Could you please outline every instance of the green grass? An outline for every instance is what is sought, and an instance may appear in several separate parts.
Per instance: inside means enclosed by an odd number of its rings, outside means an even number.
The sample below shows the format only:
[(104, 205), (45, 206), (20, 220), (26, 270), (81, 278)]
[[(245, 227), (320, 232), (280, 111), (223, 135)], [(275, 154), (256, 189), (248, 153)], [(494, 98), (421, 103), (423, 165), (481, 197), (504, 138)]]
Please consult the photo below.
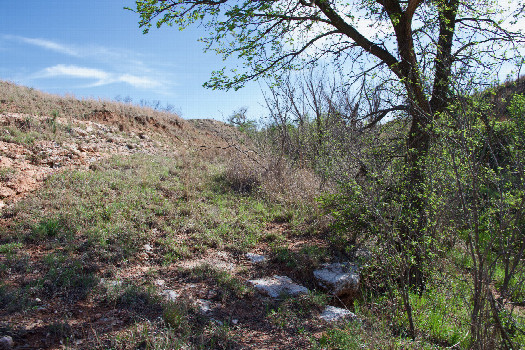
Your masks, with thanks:
[(5, 167), (0, 169), (0, 182), (7, 182), (11, 180), (14, 176), (16, 174), (16, 170), (12, 168), (8, 167)]
[(216, 176), (212, 171), (220, 172), (220, 168), (209, 167), (159, 156), (136, 155), (129, 157), (115, 157), (100, 163), (90, 171), (67, 171), (49, 178), (42, 189), (34, 196), (20, 203), (16, 209), (16, 231), (18, 240), (41, 244), (50, 248), (62, 246), (67, 242), (70, 249), (79, 249), (93, 254), (93, 258), (114, 262), (132, 260), (145, 244), (150, 244), (166, 263), (212, 248), (247, 251), (261, 240), (267, 223), (289, 211), (279, 204), (269, 202), (256, 196), (239, 196), (221, 187), (215, 180)]
[(226, 271), (220, 270), (209, 265), (204, 265), (193, 268), (190, 272), (191, 275), (196, 277), (201, 280), (206, 280), (217, 287), (220, 291), (222, 300), (224, 301), (231, 298), (241, 299), (250, 294), (252, 290), (247, 286), (245, 282)]

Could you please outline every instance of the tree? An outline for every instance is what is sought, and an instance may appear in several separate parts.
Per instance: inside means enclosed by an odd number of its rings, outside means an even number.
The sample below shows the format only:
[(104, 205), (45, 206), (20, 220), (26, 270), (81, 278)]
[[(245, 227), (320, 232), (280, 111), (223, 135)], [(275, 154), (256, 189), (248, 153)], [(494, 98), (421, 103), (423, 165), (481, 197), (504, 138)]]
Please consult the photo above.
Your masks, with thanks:
[[(490, 0), (355, 0), (350, 2), (331, 0), (263, 0), (257, 1), (235, 0), (137, 0), (135, 11), (140, 14), (140, 24), (146, 34), (152, 25), (175, 25), (182, 29), (194, 23), (203, 23), (210, 36), (202, 39), (207, 50), (214, 50), (225, 58), (237, 57), (243, 65), (226, 74), (226, 68), (214, 72), (205, 86), (214, 89), (239, 89), (248, 81), (266, 77), (278, 77), (281, 70), (295, 70), (314, 65), (322, 60), (329, 60), (341, 66), (347, 66), (354, 81), (364, 81), (372, 76), (380, 76), (393, 84), (403, 92), (400, 102), (410, 117), (410, 126), (406, 141), (406, 169), (404, 185), (405, 221), (400, 228), (401, 241), (412, 242), (420, 240), (426, 225), (424, 190), (425, 178), (425, 159), (430, 148), (433, 122), (448, 106), (451, 98), (451, 85), (458, 74), (470, 79), (495, 73), (496, 64), (520, 57), (517, 47), (525, 41), (524, 33), (508, 29), (522, 16), (521, 5), (512, 13), (511, 4)], [(394, 106), (385, 106), (385, 112), (375, 111), (370, 117), (378, 122), (392, 110), (400, 110)], [(422, 286), (421, 270), (416, 262), (412, 273), (415, 285)]]

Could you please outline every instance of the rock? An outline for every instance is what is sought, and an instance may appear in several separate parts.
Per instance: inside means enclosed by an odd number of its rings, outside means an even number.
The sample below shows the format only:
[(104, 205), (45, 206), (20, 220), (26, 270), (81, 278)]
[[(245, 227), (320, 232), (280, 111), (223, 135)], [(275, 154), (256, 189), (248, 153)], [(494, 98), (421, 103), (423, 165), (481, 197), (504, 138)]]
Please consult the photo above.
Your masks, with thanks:
[(258, 264), (256, 263), (261, 263), (266, 261), (266, 257), (265, 256), (253, 253), (246, 253), (246, 257), (252, 262), (250, 263)]
[(153, 249), (151, 245), (147, 244), (146, 243), (143, 247), (145, 251), (149, 253), (150, 251), (151, 253)]
[(231, 321), (233, 325), (237, 325), (239, 321), (237, 320), (239, 319), (232, 319)]
[(332, 306), (326, 306), (325, 310), (323, 312), (320, 316), (321, 319), (330, 323), (342, 321), (350, 318), (353, 319), (357, 319), (356, 315), (349, 311), (349, 310)]
[(354, 297), (358, 291), (359, 287), (360, 278), (358, 265), (350, 263), (334, 263), (332, 264), (326, 265), (321, 269), (314, 271), (314, 275), (319, 285), (324, 288), (333, 295), (342, 298)]
[(166, 280), (158, 279), (156, 280), (155, 280), (154, 284), (159, 287), (160, 287), (164, 286), (166, 282), (164, 281)]
[(1, 338), (0, 339), (0, 349), (5, 350), (12, 349), (14, 346), (14, 342), (11, 336), (5, 336)]
[(197, 302), (197, 306), (198, 306), (201, 313), (207, 313), (211, 311), (211, 302), (207, 300), (202, 299), (198, 299)]
[(162, 294), (168, 301), (176, 301), (179, 296), (179, 294), (172, 290), (168, 289), (167, 289), (163, 291)]
[(10, 188), (1, 186), (3, 187), (0, 187), (0, 198), (5, 198), (12, 197), (12, 196), (16, 195), (16, 192)]
[(255, 280), (249, 280), (250, 283), (258, 290), (263, 293), (268, 295), (273, 298), (276, 298), (282, 295), (289, 295), (294, 296), (308, 293), (308, 289), (306, 287), (296, 284), (289, 278), (285, 276), (275, 276), (272, 278), (266, 278)]

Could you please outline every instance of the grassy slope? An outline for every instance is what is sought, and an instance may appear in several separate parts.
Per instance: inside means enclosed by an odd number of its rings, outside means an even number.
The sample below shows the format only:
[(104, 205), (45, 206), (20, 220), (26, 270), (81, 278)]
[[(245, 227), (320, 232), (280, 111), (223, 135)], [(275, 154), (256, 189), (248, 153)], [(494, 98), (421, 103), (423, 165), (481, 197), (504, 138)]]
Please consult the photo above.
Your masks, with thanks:
[[(451, 315), (447, 308), (465, 299), (448, 293), (449, 285), (438, 278), (433, 293), (439, 293), (439, 299), (431, 296), (416, 300), (415, 315), (425, 328), (417, 341), (406, 340), (397, 324), (403, 324), (403, 315), (385, 316), (383, 307), (391, 302), (388, 297), (356, 301), (352, 307), (364, 321), (331, 326), (321, 323), (317, 317), (325, 304), (335, 302), (318, 290), (302, 298), (273, 301), (263, 298), (249, 287), (247, 279), (276, 274), (287, 275), (313, 289), (312, 270), (321, 263), (332, 260), (336, 249), (329, 238), (320, 234), (323, 220), (311, 200), (315, 195), (315, 178), (304, 172), (296, 172), (266, 159), (239, 161), (247, 155), (239, 151), (242, 135), (221, 123), (210, 121), (185, 121), (173, 115), (111, 102), (57, 97), (0, 81), (0, 113), (7, 112), (95, 121), (115, 127), (125, 139), (130, 133), (147, 135), (158, 142), (159, 153), (150, 154), (138, 151), (133, 155), (117, 154), (94, 163), (87, 169), (61, 171), (48, 178), (39, 190), (1, 211), (0, 241), (0, 335), (11, 335), (18, 346), (61, 348), (63, 343), (70, 348), (130, 349), (213, 348), (329, 348), (428, 349), (451, 345), (461, 340), (465, 330), (464, 316), (461, 310)], [(58, 132), (48, 123), (29, 126), (11, 125), (13, 138), (2, 141), (24, 144), (30, 135), (59, 143), (68, 142), (68, 129), (59, 125)], [(265, 266), (253, 266), (243, 257), (246, 252), (264, 253), (271, 259)], [(254, 168), (262, 163), (260, 191), (248, 191), (238, 182), (252, 184)], [(211, 303), (212, 316), (198, 311), (203, 299)], [(168, 289), (180, 295), (175, 301), (166, 300), (162, 295)], [(6, 171), (2, 178), (6, 181), (10, 175)]]

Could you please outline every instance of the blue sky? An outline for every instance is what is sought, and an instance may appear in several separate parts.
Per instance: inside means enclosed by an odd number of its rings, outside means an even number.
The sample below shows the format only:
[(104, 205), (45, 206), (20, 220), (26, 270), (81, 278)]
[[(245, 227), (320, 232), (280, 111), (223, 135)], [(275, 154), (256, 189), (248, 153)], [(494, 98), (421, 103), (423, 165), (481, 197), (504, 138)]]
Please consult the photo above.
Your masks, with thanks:
[[(52, 93), (108, 99), (131, 97), (135, 104), (143, 100), (159, 100), (174, 106), (186, 118), (211, 118), (224, 120), (236, 110), (244, 106), (248, 107), (248, 116), (254, 120), (264, 116), (263, 97), (257, 82), (251, 82), (239, 91), (215, 91), (203, 88), (202, 84), (209, 78), (213, 70), (232, 65), (231, 61), (225, 62), (212, 52), (203, 53), (203, 44), (196, 40), (206, 34), (202, 28), (194, 25), (182, 32), (175, 28), (152, 29), (149, 34), (143, 35), (138, 25), (138, 15), (122, 8), (134, 6), (134, 0), (92, 0), (86, 1), (46, 0), (3, 0), (0, 15), (0, 80), (6, 80)], [(497, 0), (508, 7), (508, 0)], [(524, 23), (517, 23), (518, 27), (523, 28)], [(509, 0), (518, 3), (522, 0)]]
[(251, 83), (241, 90), (228, 92), (205, 89), (201, 86), (210, 76), (212, 70), (222, 68), (225, 64), (220, 57), (211, 52), (203, 53), (203, 44), (196, 40), (205, 34), (201, 28), (195, 26), (181, 32), (174, 28), (153, 29), (145, 36), (138, 27), (138, 15), (122, 8), (126, 6), (134, 7), (134, 0), (92, 0), (88, 1), (40, 0), (19, 0), (15, 1), (3, 1), (0, 13), (0, 79), (58, 94), (72, 94), (78, 97), (89, 97), (111, 99), (130, 96), (135, 104), (142, 100), (159, 100), (172, 105), (182, 112), (183, 118), (204, 118), (225, 119), (239, 107), (248, 106), (248, 116), (255, 118), (263, 116), (262, 97), (258, 83)]

